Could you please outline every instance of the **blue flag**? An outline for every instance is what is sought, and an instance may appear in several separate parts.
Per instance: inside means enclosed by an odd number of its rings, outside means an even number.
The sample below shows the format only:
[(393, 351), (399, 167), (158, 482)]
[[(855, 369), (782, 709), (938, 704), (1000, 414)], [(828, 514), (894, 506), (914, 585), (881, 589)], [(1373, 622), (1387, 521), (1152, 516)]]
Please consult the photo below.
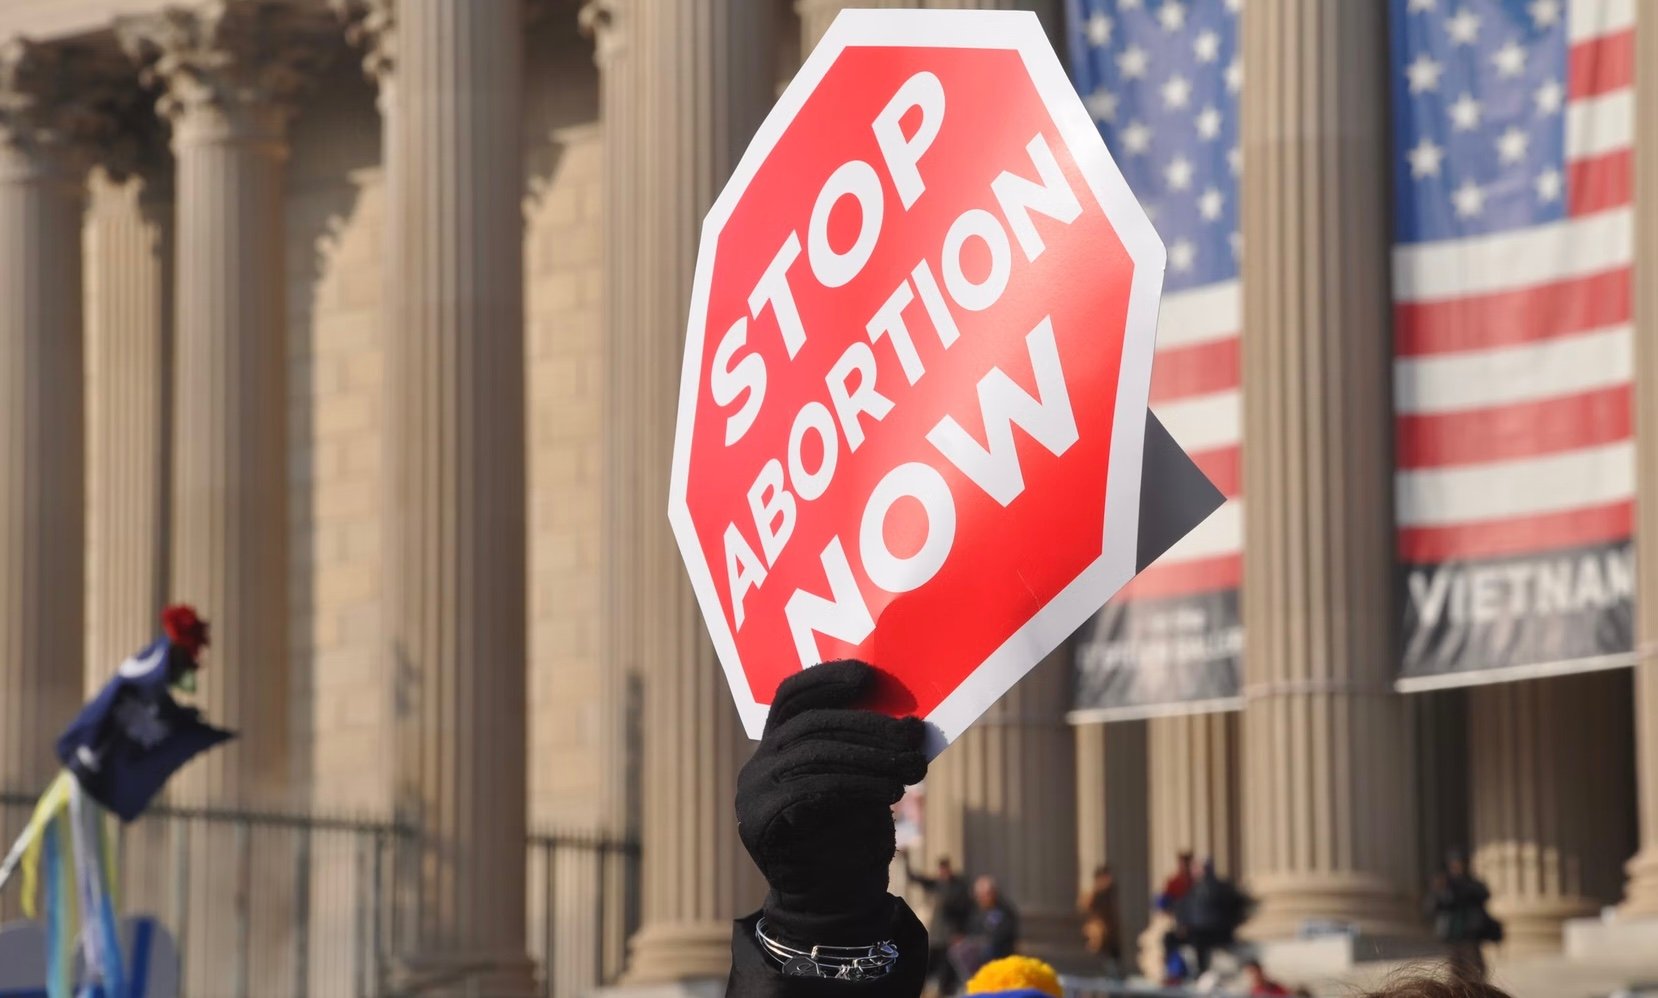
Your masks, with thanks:
[(58, 739), (56, 749), (59, 759), (76, 777), (85, 793), (126, 822), (136, 818), (173, 773), (195, 755), (233, 737), (234, 733), (206, 724), (196, 709), (178, 704), (168, 689), (183, 673), (194, 670), (193, 657), (181, 646), (164, 636), (121, 664), (115, 677), (91, 700)]

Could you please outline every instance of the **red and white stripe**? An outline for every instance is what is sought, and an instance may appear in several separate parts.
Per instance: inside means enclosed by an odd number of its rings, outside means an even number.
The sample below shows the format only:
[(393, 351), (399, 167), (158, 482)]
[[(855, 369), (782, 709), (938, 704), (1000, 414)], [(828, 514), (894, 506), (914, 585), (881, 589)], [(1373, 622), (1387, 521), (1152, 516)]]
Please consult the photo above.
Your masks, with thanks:
[(1225, 504), (1130, 583), (1119, 599), (1142, 599), (1189, 595), (1237, 588), (1241, 580), (1242, 523), (1240, 450), (1241, 428), (1239, 330), (1241, 326), (1240, 286), (1235, 280), (1166, 295), (1162, 301), (1149, 407), (1226, 498)]
[(1566, 119), (1568, 217), (1562, 222), (1512, 232), (1394, 248), (1397, 449), (1396, 493), (1400, 557), (1411, 564), (1483, 558), (1616, 541), (1630, 535), (1634, 485), (1631, 417), (1632, 341), (1631, 311), (1634, 0), (1578, 0), (1568, 5), (1570, 41)]

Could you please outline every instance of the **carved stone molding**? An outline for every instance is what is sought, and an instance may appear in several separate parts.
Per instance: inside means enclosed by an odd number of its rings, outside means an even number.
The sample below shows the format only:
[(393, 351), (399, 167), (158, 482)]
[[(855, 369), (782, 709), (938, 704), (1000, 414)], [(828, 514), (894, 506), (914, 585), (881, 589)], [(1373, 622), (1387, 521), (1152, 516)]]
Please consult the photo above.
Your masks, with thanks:
[(160, 89), (157, 112), (174, 125), (176, 142), (193, 130), (208, 129), (225, 137), (279, 139), (294, 110), (293, 100), (322, 71), (337, 51), (338, 30), (323, 13), (254, 0), (216, 0), (195, 8), (175, 7), (118, 21), (117, 32), (122, 48), (142, 69), (144, 82)]
[(94, 150), (113, 142), (123, 102), (123, 91), (108, 61), (89, 48), (40, 44), (18, 36), (0, 43), (0, 150), (7, 152), (7, 173), (20, 169), (55, 173), (77, 181), (92, 163)]
[(585, 0), (578, 12), (578, 24), (583, 35), (592, 39), (595, 45), (595, 60), (601, 69), (612, 63), (621, 52), (623, 45), (623, 33), (618, 30), (617, 21), (619, 17), (625, 17), (622, 0)]
[(396, 0), (329, 0), (329, 7), (345, 26), (345, 40), (361, 53), (361, 64), (365, 76), (383, 88), (391, 82), (396, 60), (395, 36)]

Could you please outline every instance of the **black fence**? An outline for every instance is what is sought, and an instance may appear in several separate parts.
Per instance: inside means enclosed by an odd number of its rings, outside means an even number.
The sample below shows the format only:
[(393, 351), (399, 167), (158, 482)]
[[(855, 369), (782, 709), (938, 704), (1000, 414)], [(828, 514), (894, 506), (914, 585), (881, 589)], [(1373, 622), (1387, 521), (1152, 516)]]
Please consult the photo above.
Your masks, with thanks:
[[(183, 993), (198, 998), (379, 998), (415, 994), (391, 989), (392, 954), (411, 913), (402, 910), (394, 879), (399, 849), (411, 840), (407, 832), (387, 822), (298, 814), (155, 806), (115, 837), (117, 905), (126, 913), (153, 913), (177, 937), (182, 959)], [(528, 952), (538, 965), (543, 998), (575, 998), (616, 979), (625, 961), (625, 944), (638, 920), (639, 849), (636, 843), (592, 834), (547, 832), (526, 837)], [(14, 841), (33, 811), (35, 796), (0, 792), (0, 852)], [(0, 921), (21, 918), (21, 890), (15, 879), (0, 896)]]

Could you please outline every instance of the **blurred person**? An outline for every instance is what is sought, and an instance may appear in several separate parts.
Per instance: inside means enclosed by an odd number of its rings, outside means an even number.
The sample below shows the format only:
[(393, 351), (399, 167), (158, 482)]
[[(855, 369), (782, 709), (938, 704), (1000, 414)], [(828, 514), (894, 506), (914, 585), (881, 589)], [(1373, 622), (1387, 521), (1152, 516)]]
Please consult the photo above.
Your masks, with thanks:
[(1166, 879), (1154, 902), (1154, 907), (1159, 911), (1172, 912), (1174, 908), (1190, 889), (1197, 878), (1198, 871), (1193, 852), (1184, 848), (1177, 855), (1176, 871)]
[(1210, 859), (1204, 863), (1202, 874), (1174, 906), (1175, 928), (1165, 935), (1165, 963), (1173, 966), (1181, 948), (1191, 947), (1195, 958), (1189, 970), (1199, 977), (1208, 972), (1214, 950), (1228, 948), (1235, 942), (1237, 929), (1247, 920), (1251, 906), (1251, 900), (1230, 881), (1218, 876)]
[(1118, 910), (1117, 890), (1112, 869), (1108, 863), (1095, 868), (1091, 887), (1080, 900), (1079, 909), (1083, 919), (1082, 930), (1087, 950), (1100, 960), (1108, 974), (1115, 976), (1121, 974), (1121, 926)]
[(1482, 948), (1484, 942), (1501, 942), (1503, 935), (1502, 925), (1486, 910), (1491, 893), (1485, 884), (1472, 875), (1461, 852), (1454, 850), (1449, 853), (1443, 866), (1432, 878), (1426, 903), (1433, 918), (1435, 936), (1449, 946), (1451, 967), (1461, 977), (1475, 981), (1484, 981), (1487, 971)]
[(1259, 961), (1252, 958), (1244, 964), (1242, 969), (1245, 985), (1248, 989), (1247, 994), (1252, 998), (1261, 998), (1261, 996), (1291, 996), (1292, 992), (1286, 987), (1270, 978)]
[(970, 979), (986, 963), (1013, 955), (1019, 939), (1019, 919), (1016, 909), (1002, 894), (994, 877), (982, 874), (974, 881), (973, 890), (975, 904), (965, 936), (950, 946), (950, 957), (956, 972), (962, 980)]
[(954, 994), (960, 982), (948, 957), (949, 947), (966, 935), (974, 904), (966, 878), (954, 870), (950, 857), (940, 857), (934, 877), (925, 876), (910, 869), (909, 858), (906, 852), (905, 867), (908, 878), (923, 889), (932, 902), (932, 913), (928, 924), (929, 942), (928, 976), (935, 980), (939, 993), (945, 995)]

